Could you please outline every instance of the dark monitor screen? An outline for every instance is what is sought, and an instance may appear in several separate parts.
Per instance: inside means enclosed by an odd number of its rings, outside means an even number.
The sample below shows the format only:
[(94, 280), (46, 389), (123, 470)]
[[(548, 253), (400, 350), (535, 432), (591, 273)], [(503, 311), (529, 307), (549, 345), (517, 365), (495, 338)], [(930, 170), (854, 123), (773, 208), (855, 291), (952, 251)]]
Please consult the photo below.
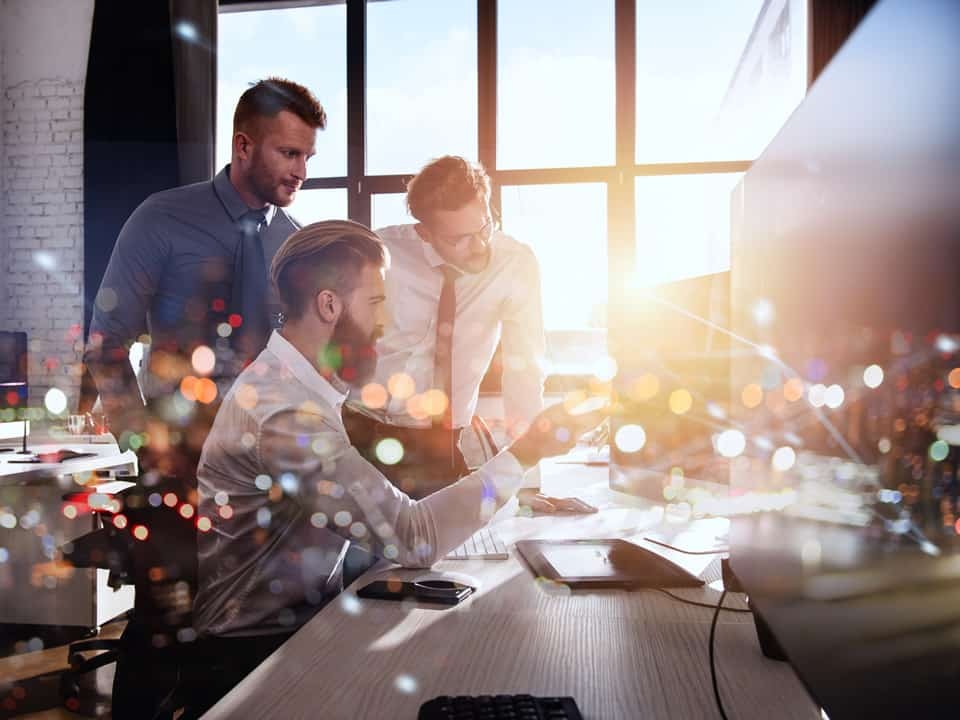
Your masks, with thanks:
[(19, 332), (0, 331), (0, 410), (13, 409), (26, 406), (27, 392), (27, 333)]
[(875, 6), (817, 81), (783, 129), (745, 175), (734, 196), (732, 212), (731, 329), (745, 352), (731, 352), (731, 420), (747, 437), (743, 453), (731, 460), (731, 493), (753, 500), (753, 513), (732, 520), (730, 546), (732, 567), (800, 675), (831, 717), (927, 717), (954, 705), (952, 694), (960, 678), (960, 556), (957, 552), (960, 529), (960, 119), (960, 4), (951, 0), (885, 0)]
[[(960, 5), (950, 2), (903, 3), (895, 1), (878, 4), (844, 47), (776, 138), (743, 178), (733, 197), (731, 299), (733, 335), (744, 339), (731, 362), (731, 417), (750, 439), (742, 460), (733, 463), (732, 482), (739, 490), (773, 491), (809, 480), (823, 480), (847, 496), (845, 503), (892, 497), (935, 542), (951, 542), (960, 530), (956, 471), (960, 405), (960, 135), (959, 32)], [(922, 47), (904, 56), (905, 41), (923, 37)], [(743, 402), (753, 391), (760, 403)]]

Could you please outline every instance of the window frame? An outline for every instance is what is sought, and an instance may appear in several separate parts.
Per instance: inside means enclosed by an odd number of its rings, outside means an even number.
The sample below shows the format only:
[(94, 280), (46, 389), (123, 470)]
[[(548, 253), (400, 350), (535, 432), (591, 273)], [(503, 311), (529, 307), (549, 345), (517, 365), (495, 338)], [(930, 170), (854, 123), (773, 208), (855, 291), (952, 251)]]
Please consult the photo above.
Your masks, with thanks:
[[(615, 68), (615, 164), (607, 166), (497, 170), (497, 86), (498, 0), (476, 0), (477, 22), (478, 119), (478, 157), (491, 178), (491, 203), (500, 210), (502, 186), (564, 184), (589, 182), (607, 184), (607, 231), (608, 283), (607, 328), (617, 327), (623, 314), (630, 311), (625, 302), (631, 274), (622, 272), (623, 267), (634, 267), (636, 252), (636, 212), (634, 178), (640, 176), (697, 175), (748, 171), (753, 160), (664, 163), (636, 163), (636, 0), (614, 0)], [(367, 2), (383, 2), (392, 0), (220, 0), (220, 13), (337, 4), (346, 4), (347, 102), (347, 176), (306, 178), (302, 189), (347, 189), (349, 218), (370, 226), (374, 194), (403, 193), (411, 174), (372, 175), (366, 174), (366, 56)], [(808, 21), (807, 42), (809, 47), (810, 30)]]

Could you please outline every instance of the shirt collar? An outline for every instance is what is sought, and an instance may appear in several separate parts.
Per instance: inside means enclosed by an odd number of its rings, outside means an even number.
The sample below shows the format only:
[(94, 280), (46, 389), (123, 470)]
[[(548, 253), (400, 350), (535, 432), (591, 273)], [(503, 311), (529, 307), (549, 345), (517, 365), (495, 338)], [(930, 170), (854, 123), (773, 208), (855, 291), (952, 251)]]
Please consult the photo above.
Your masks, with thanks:
[(278, 332), (274, 329), (267, 343), (267, 348), (277, 356), (304, 385), (315, 391), (331, 406), (339, 410), (347, 396), (347, 392), (340, 392), (332, 383), (322, 376), (303, 354)]
[(447, 264), (445, 260), (438, 254), (433, 245), (425, 240), (413, 229), (422, 245), (424, 256), (428, 263), (431, 267), (439, 270), (441, 267)]
[[(241, 217), (252, 210), (243, 200), (231, 181), (229, 175), (230, 165), (228, 164), (219, 172), (215, 176), (213, 180), (214, 190), (227, 212), (234, 221), (239, 221)], [(276, 206), (269, 204), (263, 209), (266, 225), (270, 224), (277, 210)]]

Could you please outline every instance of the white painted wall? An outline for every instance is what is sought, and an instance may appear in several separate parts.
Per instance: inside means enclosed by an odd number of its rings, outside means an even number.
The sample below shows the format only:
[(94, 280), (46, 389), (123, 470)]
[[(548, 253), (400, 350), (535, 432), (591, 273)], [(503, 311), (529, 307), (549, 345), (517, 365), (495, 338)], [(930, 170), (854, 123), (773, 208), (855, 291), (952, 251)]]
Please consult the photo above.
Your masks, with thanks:
[(9, 87), (25, 81), (52, 80), (57, 79), (72, 82), (84, 81), (93, 18), (94, 0), (3, 0), (3, 21), (0, 25), (1, 43), (4, 48), (5, 85)]

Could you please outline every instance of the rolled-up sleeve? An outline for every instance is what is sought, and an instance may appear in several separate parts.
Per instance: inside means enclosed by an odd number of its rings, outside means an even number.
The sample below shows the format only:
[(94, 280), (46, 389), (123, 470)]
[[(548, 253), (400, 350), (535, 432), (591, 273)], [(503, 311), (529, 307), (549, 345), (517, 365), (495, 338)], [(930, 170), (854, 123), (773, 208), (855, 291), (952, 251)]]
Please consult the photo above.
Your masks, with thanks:
[(440, 559), (485, 524), (496, 510), (511, 497), (522, 482), (523, 470), (518, 461), (508, 452), (501, 453), (478, 470), (422, 500), (413, 500), (394, 486), (353, 448), (343, 430), (319, 408), (307, 409), (301, 408), (275, 412), (261, 424), (257, 441), (258, 462), (304, 510), (329, 529), (347, 539), (366, 546), (377, 555), (407, 567), (427, 567)]

